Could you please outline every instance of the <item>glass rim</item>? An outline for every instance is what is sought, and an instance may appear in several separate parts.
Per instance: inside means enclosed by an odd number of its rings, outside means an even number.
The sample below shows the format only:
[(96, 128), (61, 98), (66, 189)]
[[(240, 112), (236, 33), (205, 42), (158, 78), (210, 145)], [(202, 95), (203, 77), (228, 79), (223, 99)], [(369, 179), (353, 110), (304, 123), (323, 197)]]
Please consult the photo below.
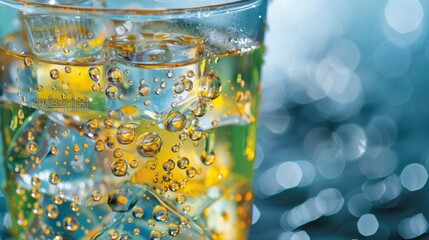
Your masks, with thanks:
[(267, 0), (237, 0), (223, 3), (184, 8), (173, 8), (137, 9), (123, 9), (111, 8), (89, 7), (66, 5), (54, 5), (25, 0), (0, 0), (0, 5), (4, 5), (19, 10), (33, 12), (37, 12), (41, 10), (47, 12), (56, 11), (64, 13), (82, 14), (101, 15), (107, 14), (112, 15), (133, 15), (131, 16), (140, 15), (160, 15), (183, 14), (188, 14), (211, 11), (217, 12), (225, 9), (232, 11), (248, 8), (259, 2), (260, 3)]

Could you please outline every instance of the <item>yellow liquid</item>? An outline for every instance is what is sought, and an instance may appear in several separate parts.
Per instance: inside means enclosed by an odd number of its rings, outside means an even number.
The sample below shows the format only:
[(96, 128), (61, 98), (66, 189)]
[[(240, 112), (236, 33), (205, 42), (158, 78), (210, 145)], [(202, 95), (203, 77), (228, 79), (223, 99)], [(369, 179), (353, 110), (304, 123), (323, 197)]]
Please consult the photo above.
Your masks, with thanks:
[[(94, 63), (58, 63), (12, 52), (4, 49), (0, 50), (1, 76), (4, 97), (0, 112), (7, 181), (6, 187), (13, 224), (10, 230), (15, 239), (156, 239), (173, 237), (179, 239), (246, 239), (251, 219), (252, 199), (251, 184), (255, 152), (257, 103), (262, 49), (257, 48), (247, 53), (231, 52), (174, 64), (133, 64), (118, 60)], [(191, 38), (192, 43), (199, 43)]]

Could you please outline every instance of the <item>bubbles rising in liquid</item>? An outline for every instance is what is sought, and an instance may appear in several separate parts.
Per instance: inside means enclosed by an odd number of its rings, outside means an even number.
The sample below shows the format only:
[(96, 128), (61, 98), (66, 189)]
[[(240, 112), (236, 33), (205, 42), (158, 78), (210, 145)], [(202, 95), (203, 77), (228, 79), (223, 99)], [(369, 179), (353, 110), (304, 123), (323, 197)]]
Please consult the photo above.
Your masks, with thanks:
[(121, 69), (116, 67), (112, 67), (114, 68), (109, 69), (107, 73), (107, 79), (109, 83), (116, 85), (116, 84), (120, 84), (122, 82), (122, 78), (123, 74)]
[(145, 85), (141, 85), (138, 89), (138, 93), (142, 96), (146, 96), (150, 94), (150, 90), (149, 86)]
[(98, 120), (94, 118), (93, 118), (89, 120), (88, 120), (86, 124), (87, 128), (92, 132), (99, 128), (100, 124)]
[(216, 159), (216, 156), (214, 152), (206, 153), (208, 152), (204, 151), (203, 152), (201, 156), (201, 161), (206, 165), (210, 165), (214, 163)]
[(165, 221), (168, 217), (168, 210), (164, 207), (160, 205), (157, 205), (153, 210), (153, 215), (152, 213), (153, 218), (157, 221)]
[(58, 216), (59, 212), (58, 207), (56, 205), (50, 204), (49, 204), (46, 209), (46, 211), (48, 218), (53, 219), (54, 219)]
[(175, 237), (179, 235), (180, 231), (180, 229), (178, 225), (176, 224), (170, 224), (169, 227), (168, 232), (170, 236)]
[(185, 157), (181, 158), (179, 161), (178, 159), (177, 166), (181, 169), (186, 169), (189, 165), (189, 159)]
[(122, 124), (118, 129), (117, 134), (117, 138), (118, 142), (124, 145), (129, 144), (135, 139), (135, 129), (133, 125), (129, 124)]
[(56, 185), (60, 182), (60, 178), (58, 174), (54, 173), (51, 173), (49, 176), (49, 182), (54, 185)]
[(91, 79), (95, 82), (99, 82), (100, 78), (100, 70), (96, 67), (91, 67), (88, 72)]
[(128, 166), (127, 162), (123, 159), (116, 159), (111, 165), (111, 170), (114, 175), (118, 177), (122, 177), (126, 175), (128, 170)]
[(213, 73), (211, 70), (207, 75), (203, 76), (200, 83), (201, 87), (201, 92), (202, 96), (211, 99), (216, 99), (220, 95), (222, 88), (222, 84), (220, 79), (219, 78), (217, 73)]
[(162, 140), (160, 136), (156, 133), (150, 132), (148, 132), (143, 134), (137, 139), (137, 143), (136, 147), (139, 154), (145, 157), (152, 157), (154, 156), (161, 150), (162, 146)]
[(160, 239), (164, 236), (161, 234), (162, 233), (156, 230), (152, 230), (154, 231), (151, 231), (150, 236), (150, 240), (162, 240)]
[(64, 220), (63, 225), (66, 230), (70, 232), (74, 232), (78, 229), (79, 225), (77, 220), (71, 216), (67, 216)]
[(164, 161), (163, 167), (165, 171), (169, 171), (173, 170), (175, 166), (175, 162), (172, 160), (171, 159), (167, 160), (165, 163)]
[(186, 118), (182, 113), (178, 112), (174, 112), (169, 115), (164, 123), (165, 128), (169, 131), (173, 132), (182, 130), (185, 126)]
[(55, 80), (59, 78), (59, 71), (56, 69), (51, 69), (50, 72), (50, 77)]
[(142, 218), (144, 214), (144, 210), (140, 207), (134, 207), (132, 213), (135, 218)]

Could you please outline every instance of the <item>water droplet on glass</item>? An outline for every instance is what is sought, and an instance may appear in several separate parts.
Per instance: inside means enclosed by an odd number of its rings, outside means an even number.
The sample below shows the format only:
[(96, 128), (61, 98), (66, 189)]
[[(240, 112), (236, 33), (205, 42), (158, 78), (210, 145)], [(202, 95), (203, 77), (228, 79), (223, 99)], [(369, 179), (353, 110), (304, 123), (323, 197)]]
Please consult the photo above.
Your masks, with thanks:
[(122, 125), (118, 127), (117, 136), (118, 141), (119, 143), (124, 145), (129, 144), (134, 141), (135, 137), (135, 126), (132, 124), (122, 124)]

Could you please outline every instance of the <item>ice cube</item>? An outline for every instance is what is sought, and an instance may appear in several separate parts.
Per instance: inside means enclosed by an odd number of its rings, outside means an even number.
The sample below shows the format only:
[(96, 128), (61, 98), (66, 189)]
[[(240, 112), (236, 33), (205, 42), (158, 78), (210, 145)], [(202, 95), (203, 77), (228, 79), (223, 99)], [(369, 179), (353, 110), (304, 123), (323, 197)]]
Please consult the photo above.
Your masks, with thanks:
[[(117, 192), (131, 192), (133, 196), (138, 196), (138, 199), (131, 208), (124, 212), (122, 211), (118, 212), (112, 221), (108, 222), (106, 227), (103, 231), (99, 233), (95, 239), (110, 239), (111, 235), (124, 236), (132, 236), (132, 239), (159, 239), (154, 237), (159, 234), (160, 238), (165, 235), (179, 239), (185, 239), (189, 240), (196, 239), (210, 239), (205, 231), (197, 224), (192, 220), (182, 215), (173, 207), (162, 201), (157, 194), (148, 186), (143, 184), (138, 186), (130, 185), (125, 185), (113, 190)], [(119, 196), (126, 200), (128, 196)], [(122, 221), (124, 219), (127, 221)]]
[(64, 15), (24, 13), (22, 19), (26, 36), (32, 52), (36, 56), (41, 58), (57, 60), (63, 62), (89, 62), (100, 61), (104, 59), (103, 44), (106, 38), (114, 34), (113, 30), (114, 28), (110, 20), (92, 17)]

